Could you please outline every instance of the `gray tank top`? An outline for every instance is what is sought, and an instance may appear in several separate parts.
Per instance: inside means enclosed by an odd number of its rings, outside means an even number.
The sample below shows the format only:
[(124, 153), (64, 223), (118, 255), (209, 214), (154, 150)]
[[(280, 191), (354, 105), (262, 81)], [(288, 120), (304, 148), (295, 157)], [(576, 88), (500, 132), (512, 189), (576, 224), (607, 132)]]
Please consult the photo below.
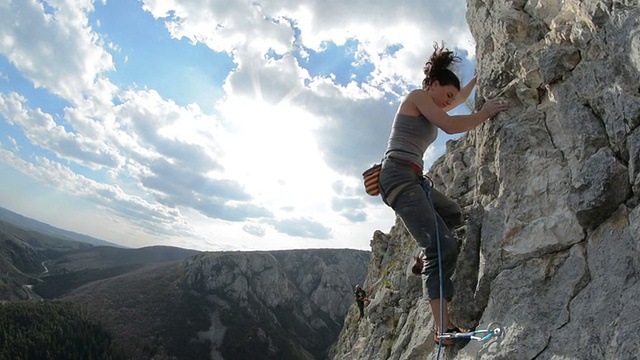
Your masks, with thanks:
[(434, 142), (438, 133), (438, 128), (422, 115), (418, 116), (412, 116), (401, 114), (396, 114), (392, 127), (385, 155), (397, 159), (409, 161), (419, 166), (422, 170), (424, 166), (423, 160), (423, 156), (430, 144)]

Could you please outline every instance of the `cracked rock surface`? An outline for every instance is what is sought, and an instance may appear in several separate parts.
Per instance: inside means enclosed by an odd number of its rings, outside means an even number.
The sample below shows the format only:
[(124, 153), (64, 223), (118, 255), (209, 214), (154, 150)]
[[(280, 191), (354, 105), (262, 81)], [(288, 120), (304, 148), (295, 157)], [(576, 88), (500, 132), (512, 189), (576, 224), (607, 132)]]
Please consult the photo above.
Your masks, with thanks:
[[(448, 142), (446, 154), (435, 162), (429, 172), (436, 187), (457, 201), (465, 211), (466, 224), (456, 231), (461, 250), (455, 276), (456, 296), (451, 304), (453, 320), (461, 327), (486, 327), (490, 322), (499, 321), (507, 332), (499, 342), (462, 344), (445, 350), (442, 359), (637, 359), (640, 346), (640, 94), (640, 1), (521, 0), (517, 1), (468, 0), (467, 19), (477, 43), (478, 88), (475, 101), (478, 107), (495, 93), (509, 101), (510, 109), (455, 141)], [(420, 279), (411, 274), (412, 257), (419, 251), (399, 220), (388, 234), (377, 230), (372, 239), (372, 258), (365, 287), (373, 290), (365, 321), (356, 322), (354, 308), (349, 311), (341, 337), (332, 352), (333, 359), (416, 359), (435, 358), (437, 348), (432, 339), (433, 320), (421, 290)]]

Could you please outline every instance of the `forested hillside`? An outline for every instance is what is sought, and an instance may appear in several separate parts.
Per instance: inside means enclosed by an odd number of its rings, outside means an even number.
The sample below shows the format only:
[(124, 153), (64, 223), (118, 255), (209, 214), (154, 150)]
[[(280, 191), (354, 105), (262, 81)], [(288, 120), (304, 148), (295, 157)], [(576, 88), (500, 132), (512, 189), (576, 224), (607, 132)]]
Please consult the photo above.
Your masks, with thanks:
[(0, 305), (0, 359), (64, 359), (69, 360), (102, 359), (107, 360), (126, 359), (124, 355), (116, 350), (112, 343), (110, 334), (99, 324), (86, 320), (79, 309), (72, 304), (60, 302), (44, 301), (46, 302), (10, 302)]

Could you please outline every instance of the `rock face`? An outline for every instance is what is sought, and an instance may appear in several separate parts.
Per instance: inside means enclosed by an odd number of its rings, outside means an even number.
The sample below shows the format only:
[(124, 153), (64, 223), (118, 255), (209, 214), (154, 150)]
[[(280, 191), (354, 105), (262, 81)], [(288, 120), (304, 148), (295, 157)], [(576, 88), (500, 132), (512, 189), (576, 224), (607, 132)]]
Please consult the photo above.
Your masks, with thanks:
[(371, 252), (349, 249), (300, 249), (298, 250), (239, 252), (209, 252), (199, 253), (183, 260), (150, 264), (87, 283), (66, 294), (61, 300), (78, 304), (90, 318), (98, 321), (112, 334), (114, 345), (123, 350), (127, 359), (228, 359), (326, 359), (329, 348), (337, 339), (350, 304), (354, 302), (354, 286), (364, 281)]
[(362, 283), (366, 275), (366, 265), (370, 259), (370, 252), (354, 250), (319, 249), (262, 252), (204, 253), (190, 258), (183, 263), (184, 275), (187, 287), (198, 298), (207, 299), (211, 325), (208, 330), (199, 334), (200, 338), (211, 343), (211, 359), (326, 359), (328, 347), (335, 341), (341, 329), (346, 312), (354, 301), (354, 286)]
[[(478, 88), (476, 104), (498, 95), (508, 100), (511, 109), (455, 141), (448, 142), (446, 154), (428, 171), (437, 187), (459, 202), (465, 211), (466, 224), (456, 232), (461, 247), (455, 278), (456, 296), (451, 304), (454, 321), (460, 326), (482, 328), (492, 321), (501, 322), (507, 334), (497, 342), (483, 343), (474, 341), (444, 350), (445, 359), (637, 359), (640, 346), (640, 166), (640, 8), (639, 0), (617, 1), (575, 0), (468, 1), (467, 19), (477, 43)], [(387, 234), (377, 231), (372, 238), (372, 258), (365, 287), (373, 290), (365, 321), (356, 322), (354, 310), (349, 313), (341, 337), (332, 352), (333, 359), (414, 359), (435, 358), (437, 349), (431, 337), (434, 323), (422, 294), (420, 279), (411, 274), (412, 257), (418, 250), (400, 221)]]

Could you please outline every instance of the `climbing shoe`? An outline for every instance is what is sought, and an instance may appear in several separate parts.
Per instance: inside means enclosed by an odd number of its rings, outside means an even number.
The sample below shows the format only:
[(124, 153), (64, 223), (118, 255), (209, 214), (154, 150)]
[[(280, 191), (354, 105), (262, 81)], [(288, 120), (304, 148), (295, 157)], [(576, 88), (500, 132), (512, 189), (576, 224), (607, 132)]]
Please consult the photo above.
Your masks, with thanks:
[[(442, 339), (442, 346), (449, 346), (453, 345), (456, 341), (464, 340), (468, 340), (469, 339), (461, 338), (445, 338), (447, 339)], [(459, 328), (454, 326), (454, 327), (447, 330), (446, 333), (462, 333), (469, 332), (469, 330)], [(437, 345), (440, 345), (440, 340), (437, 332), (438, 331), (434, 332), (434, 340)]]

